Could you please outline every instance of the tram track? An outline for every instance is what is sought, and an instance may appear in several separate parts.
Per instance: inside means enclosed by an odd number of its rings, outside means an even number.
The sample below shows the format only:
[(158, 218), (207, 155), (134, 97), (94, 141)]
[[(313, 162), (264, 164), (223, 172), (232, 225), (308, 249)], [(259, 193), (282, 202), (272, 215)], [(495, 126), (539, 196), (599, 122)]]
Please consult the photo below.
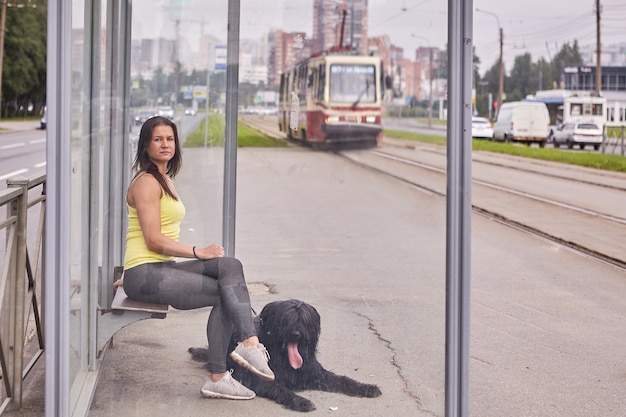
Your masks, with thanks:
[[(473, 177), (472, 211), (482, 217), (527, 234), (620, 271), (626, 273), (626, 253), (622, 250), (626, 245), (626, 218), (573, 203), (564, 202), (534, 193)], [(385, 141), (383, 146), (369, 150), (347, 151), (334, 151), (336, 155), (354, 164), (392, 179), (428, 195), (438, 198), (445, 198), (446, 185), (445, 154), (439, 147), (409, 143), (405, 141)], [(471, 166), (491, 167), (515, 172), (519, 175), (535, 175), (555, 181), (564, 183), (573, 188), (583, 185), (622, 197), (626, 191), (626, 178), (621, 174), (594, 170), (562, 164), (549, 164), (539, 161), (505, 155), (484, 153), (473, 153)], [(413, 152), (419, 148), (426, 161), (397, 156), (396, 152)], [(261, 125), (258, 120), (249, 120), (250, 124), (263, 131), (274, 131), (273, 124)], [(387, 161), (386, 163), (375, 162), (374, 158)], [(433, 158), (439, 160), (438, 164), (432, 162)], [(519, 206), (525, 206), (525, 210), (519, 210)], [(512, 207), (518, 210), (509, 211)]]
[[(593, 216), (624, 225), (626, 225), (626, 219), (614, 216), (596, 211), (551, 199), (541, 196), (522, 191), (481, 180), (473, 179), (473, 183), (494, 189), (499, 191), (524, 197), (533, 200), (565, 209)], [(430, 170), (445, 175), (446, 171), (440, 168), (386, 153), (378, 151), (371, 151), (376, 155), (396, 161), (401, 163), (421, 167), (419, 168)], [(585, 182), (588, 184), (610, 188), (612, 189), (626, 191), (626, 189), (619, 188), (593, 182)], [(557, 176), (546, 174), (556, 178), (570, 180), (563, 176)], [(537, 171), (526, 170), (529, 172), (537, 173)], [(518, 170), (520, 168), (509, 168)]]
[[(547, 228), (522, 216), (509, 216), (500, 209), (473, 201), (472, 208), (473, 213), (500, 224), (527, 234), (626, 273), (626, 259), (619, 256), (618, 251), (609, 253), (593, 240), (585, 239), (585, 232), (582, 239)], [(361, 167), (400, 182), (428, 195), (440, 198), (446, 198), (445, 187), (440, 183), (433, 183), (432, 179), (420, 180), (424, 171), (440, 176), (439, 180), (445, 183), (446, 170), (435, 165), (390, 154), (379, 148), (367, 152), (368, 156), (363, 158), (365, 152), (349, 152), (341, 151), (335, 153), (346, 160)], [(474, 189), (480, 188), (489, 189), (492, 193), (509, 194), (517, 200), (523, 199), (529, 205), (542, 207), (537, 211), (547, 212), (546, 206), (550, 206), (552, 212), (568, 211), (580, 228), (584, 229), (599, 222), (603, 222), (603, 228), (612, 228), (622, 230), (626, 235), (626, 219), (551, 199), (481, 180), (472, 179)], [(394, 168), (399, 164), (411, 167), (416, 172), (408, 175), (406, 170)], [(389, 161), (385, 164), (373, 163), (371, 156)], [(617, 191), (622, 191), (617, 187), (612, 187)], [(576, 221), (584, 217), (584, 222)], [(594, 184), (600, 186), (604, 184)]]
[[(487, 157), (476, 157), (474, 154), (473, 163), (479, 163), (496, 167), (500, 167), (522, 172), (537, 174), (544, 176), (562, 180), (571, 181), (621, 191), (626, 191), (626, 184), (621, 176), (615, 175), (608, 171), (590, 180), (586, 180), (580, 177), (574, 180), (567, 175), (557, 174), (552, 171), (542, 171), (537, 168), (531, 169), (515, 165), (512, 159), (508, 159), (506, 163), (500, 162), (496, 162), (492, 159)], [(445, 156), (445, 152), (437, 150), (431, 149), (430, 152)], [(585, 169), (578, 166), (570, 168), (570, 172), (573, 169)], [(505, 155), (499, 155), (501, 160)]]

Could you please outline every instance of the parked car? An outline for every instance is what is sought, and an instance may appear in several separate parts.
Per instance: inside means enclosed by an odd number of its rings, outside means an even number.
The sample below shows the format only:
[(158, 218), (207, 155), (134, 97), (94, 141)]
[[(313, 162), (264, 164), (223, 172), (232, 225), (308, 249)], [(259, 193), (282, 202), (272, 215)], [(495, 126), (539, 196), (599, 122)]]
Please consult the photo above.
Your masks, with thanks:
[(491, 124), (488, 119), (481, 117), (472, 117), (472, 137), (474, 138), (487, 139), (491, 140), (493, 137), (493, 128)]
[(172, 107), (166, 106), (164, 107), (160, 107), (158, 111), (158, 115), (161, 116), (166, 117), (170, 119), (174, 119), (174, 110)]
[(42, 117), (40, 121), (40, 126), (41, 130), (46, 130), (47, 126), (47, 105), (44, 109), (44, 111)]
[(152, 117), (156, 115), (156, 112), (153, 110), (141, 110), (136, 113), (134, 117), (134, 121), (135, 125), (141, 125), (147, 120)]
[(598, 150), (603, 140), (603, 131), (599, 126), (593, 123), (567, 123), (562, 125), (553, 131), (552, 140), (555, 148), (559, 148), (561, 144), (565, 144), (571, 150), (576, 144), (582, 149), (584, 149), (586, 145), (592, 145), (596, 151)]
[(541, 102), (523, 101), (505, 103), (500, 107), (496, 121), (494, 125), (494, 132), (493, 137), (494, 141), (515, 142), (525, 143), (529, 145), (533, 143), (538, 143), (540, 147), (544, 147), (547, 139), (550, 128), (550, 122), (548, 110), (546, 104)]

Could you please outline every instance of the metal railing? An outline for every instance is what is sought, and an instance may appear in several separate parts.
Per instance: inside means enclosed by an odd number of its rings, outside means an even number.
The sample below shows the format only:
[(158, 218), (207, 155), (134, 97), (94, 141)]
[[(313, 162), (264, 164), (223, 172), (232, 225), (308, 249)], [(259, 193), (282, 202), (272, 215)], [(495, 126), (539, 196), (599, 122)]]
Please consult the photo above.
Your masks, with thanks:
[(602, 153), (619, 155), (626, 156), (626, 135), (625, 133), (626, 125), (620, 125), (609, 134), (607, 129), (605, 126), (605, 139), (602, 145), (601, 150)]
[[(22, 383), (44, 351), (44, 340), (43, 299), (44, 277), (42, 265), (45, 254), (44, 242), (46, 197), (46, 175), (42, 174), (34, 178), (14, 177), (7, 180), (7, 189), (0, 191), (0, 207), (6, 207), (6, 218), (0, 218), (0, 236), (4, 235), (4, 242), (0, 242), (0, 375), (0, 416), (6, 411), (19, 410), (22, 405)], [(39, 213), (30, 212), (34, 207), (39, 207)]]

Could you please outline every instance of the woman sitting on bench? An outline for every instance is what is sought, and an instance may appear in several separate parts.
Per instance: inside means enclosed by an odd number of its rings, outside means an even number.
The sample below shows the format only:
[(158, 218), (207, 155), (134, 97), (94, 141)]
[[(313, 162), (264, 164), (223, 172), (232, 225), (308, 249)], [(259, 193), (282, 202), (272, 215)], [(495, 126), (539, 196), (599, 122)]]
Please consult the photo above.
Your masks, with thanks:
[[(268, 356), (264, 346), (259, 343), (251, 311), (250, 299), (240, 261), (234, 258), (224, 257), (224, 249), (219, 244), (199, 247), (178, 242), (180, 226), (185, 214), (185, 208), (176, 191), (172, 180), (178, 172), (182, 163), (181, 150), (176, 125), (167, 118), (156, 116), (146, 120), (141, 129), (133, 169), (138, 170), (129, 187), (126, 199), (128, 210), (128, 230), (124, 263), (124, 279), (122, 284), (129, 298), (145, 302), (168, 304), (177, 309), (185, 310), (213, 306), (208, 319), (207, 332), (209, 351), (208, 376), (201, 390), (202, 395), (211, 398), (250, 399), (255, 397), (255, 393), (234, 380), (226, 368), (227, 351), (231, 337), (235, 334), (241, 342), (230, 355), (233, 360), (264, 379), (273, 380), (275, 376), (268, 365)], [(196, 258), (185, 262), (176, 262), (175, 257)]]

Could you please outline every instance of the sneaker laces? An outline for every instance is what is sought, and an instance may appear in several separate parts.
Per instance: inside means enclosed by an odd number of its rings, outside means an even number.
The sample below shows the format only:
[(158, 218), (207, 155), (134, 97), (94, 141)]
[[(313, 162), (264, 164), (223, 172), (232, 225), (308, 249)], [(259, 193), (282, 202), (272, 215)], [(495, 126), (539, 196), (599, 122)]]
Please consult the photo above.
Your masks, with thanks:
[(232, 369), (232, 368), (228, 370), (222, 379), (223, 380), (232, 384), (232, 385), (236, 385), (234, 378), (232, 376), (234, 369)]
[(257, 348), (260, 352), (266, 359), (269, 363), (270, 358), (270, 354), (269, 353), (263, 344), (259, 344), (258, 343)]
[(227, 383), (228, 383), (238, 390), (241, 387), (241, 383), (234, 378), (233, 379), (232, 375), (234, 371), (231, 367), (231, 369), (227, 371), (227, 372), (221, 380)]

